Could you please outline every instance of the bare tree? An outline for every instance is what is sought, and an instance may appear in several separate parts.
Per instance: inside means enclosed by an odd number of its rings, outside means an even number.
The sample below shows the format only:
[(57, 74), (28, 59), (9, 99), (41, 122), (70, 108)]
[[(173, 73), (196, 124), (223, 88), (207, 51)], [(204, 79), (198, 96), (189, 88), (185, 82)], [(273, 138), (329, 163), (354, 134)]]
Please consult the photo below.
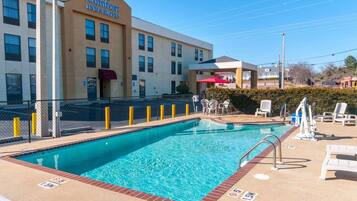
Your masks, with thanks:
[(313, 67), (309, 64), (305, 63), (300, 63), (296, 64), (290, 65), (289, 70), (290, 68), (289, 73), (295, 85), (296, 84), (306, 84), (311, 85), (313, 81), (314, 73)]

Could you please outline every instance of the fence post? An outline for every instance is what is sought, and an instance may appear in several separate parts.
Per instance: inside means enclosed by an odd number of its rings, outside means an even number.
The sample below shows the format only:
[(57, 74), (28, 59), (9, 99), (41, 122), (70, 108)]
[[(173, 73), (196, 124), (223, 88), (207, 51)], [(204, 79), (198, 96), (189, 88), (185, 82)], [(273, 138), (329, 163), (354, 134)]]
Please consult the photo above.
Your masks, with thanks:
[(107, 130), (111, 129), (111, 125), (110, 112), (110, 107), (105, 107), (105, 129)]
[(133, 125), (134, 121), (134, 108), (135, 107), (131, 106), (129, 108), (129, 124), (130, 126)]
[(30, 116), (32, 116), (31, 125), (31, 130), (33, 135), (36, 135), (36, 133), (37, 119), (36, 112), (35, 112)]
[(147, 117), (147, 122), (150, 122), (151, 120), (151, 115), (152, 117), (151, 112), (151, 106), (147, 106), (146, 110), (148, 111), (146, 111)]
[(174, 104), (172, 104), (172, 118), (175, 118), (176, 116), (176, 105)]
[(160, 105), (160, 120), (164, 120), (164, 105)]
[(186, 116), (189, 116), (190, 114), (190, 109), (189, 104), (186, 104)]
[(22, 136), (21, 135), (20, 120), (20, 118), (19, 117), (15, 117), (13, 120), (13, 133), (15, 138), (18, 137)]
[(30, 108), (30, 101), (27, 101), (27, 112), (28, 116), (27, 120), (28, 122), (27, 121), (28, 125), (28, 142), (31, 143), (31, 120), (32, 120)]

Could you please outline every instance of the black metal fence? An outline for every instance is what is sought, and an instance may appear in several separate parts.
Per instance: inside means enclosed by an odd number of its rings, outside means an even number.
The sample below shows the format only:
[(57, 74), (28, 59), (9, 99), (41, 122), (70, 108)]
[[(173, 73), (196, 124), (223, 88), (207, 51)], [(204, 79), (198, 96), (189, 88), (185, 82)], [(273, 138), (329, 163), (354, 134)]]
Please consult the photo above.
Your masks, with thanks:
[[(129, 115), (129, 107), (134, 107), (134, 124), (145, 122), (147, 115), (146, 107), (151, 105), (151, 120), (160, 120), (160, 106), (164, 105), (165, 118), (172, 118), (172, 105), (174, 104), (176, 108), (176, 116), (182, 116), (186, 114), (186, 104), (190, 104), (190, 112), (193, 112), (191, 95), (172, 96), (168, 95), (166, 96), (156, 96), (141, 98), (137, 97), (127, 98), (119, 98), (113, 97), (109, 98), (92, 100), (84, 99), (38, 100), (40, 101), (23, 101), (15, 104), (6, 102), (0, 102), (0, 143), (18, 140), (26, 140), (30, 141), (35, 136), (32, 130), (36, 123), (33, 124), (33, 114), (44, 116), (46, 114), (49, 122), (48, 127), (50, 133), (52, 129), (52, 105), (54, 101), (59, 105), (60, 117), (60, 126), (61, 135), (65, 135), (82, 132), (101, 130), (105, 129), (105, 108), (110, 106), (110, 116), (112, 128), (128, 125)], [(45, 108), (42, 112), (36, 111), (35, 107), (36, 103), (41, 103)], [(18, 132), (19, 128), (20, 134)]]

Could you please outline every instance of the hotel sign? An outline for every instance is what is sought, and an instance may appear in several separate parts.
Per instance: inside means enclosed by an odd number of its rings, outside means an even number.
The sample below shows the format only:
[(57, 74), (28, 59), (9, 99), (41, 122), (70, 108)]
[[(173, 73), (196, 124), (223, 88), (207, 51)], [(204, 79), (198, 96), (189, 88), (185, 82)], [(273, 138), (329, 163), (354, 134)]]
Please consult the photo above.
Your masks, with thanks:
[(86, 0), (86, 9), (105, 15), (109, 17), (115, 18), (119, 18), (119, 6), (110, 3), (110, 0)]

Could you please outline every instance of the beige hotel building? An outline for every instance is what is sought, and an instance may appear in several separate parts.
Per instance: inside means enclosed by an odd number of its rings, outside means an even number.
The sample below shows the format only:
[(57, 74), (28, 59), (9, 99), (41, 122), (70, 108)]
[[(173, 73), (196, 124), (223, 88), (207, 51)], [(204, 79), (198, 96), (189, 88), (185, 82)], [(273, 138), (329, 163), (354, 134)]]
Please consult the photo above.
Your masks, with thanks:
[[(66, 3), (59, 3), (58, 14), (58, 61), (60, 80), (58, 81), (60, 97), (65, 99), (84, 98), (92, 99), (110, 97), (149, 96), (175, 93), (175, 87), (188, 81), (188, 65), (211, 59), (213, 52), (213, 46), (209, 43), (187, 36), (160, 26), (132, 16), (130, 6), (122, 0), (72, 0)], [(0, 101), (36, 100), (36, 0), (0, 0), (0, 38)], [(46, 56), (45, 60), (46, 72), (44, 78), (48, 84), (48, 98), (51, 99), (51, 93), (52, 19), (52, 0), (46, 0), (46, 34), (45, 38)]]

